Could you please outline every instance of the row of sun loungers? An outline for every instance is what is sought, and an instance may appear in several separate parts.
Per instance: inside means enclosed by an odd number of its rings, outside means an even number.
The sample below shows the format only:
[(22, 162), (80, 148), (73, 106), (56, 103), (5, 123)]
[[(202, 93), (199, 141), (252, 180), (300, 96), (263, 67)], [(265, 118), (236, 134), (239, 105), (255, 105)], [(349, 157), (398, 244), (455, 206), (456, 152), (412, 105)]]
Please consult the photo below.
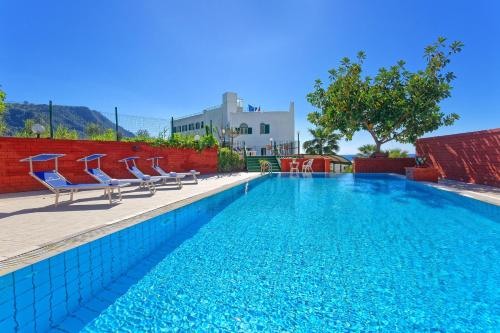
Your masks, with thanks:
[[(112, 194), (116, 190), (118, 194), (119, 200), (121, 200), (121, 188), (131, 185), (139, 185), (140, 188), (147, 188), (151, 194), (155, 193), (157, 184), (167, 185), (170, 180), (180, 189), (182, 188), (182, 180), (188, 178), (192, 178), (195, 183), (198, 183), (197, 176), (201, 173), (195, 170), (191, 170), (187, 173), (165, 172), (159, 164), (159, 160), (164, 157), (154, 157), (147, 159), (152, 161), (152, 168), (159, 174), (155, 176), (144, 174), (137, 166), (135, 161), (139, 158), (135, 156), (125, 158), (119, 161), (124, 163), (127, 170), (135, 177), (128, 179), (117, 179), (111, 177), (101, 169), (101, 158), (105, 157), (105, 154), (95, 154), (84, 157), (76, 161), (84, 162), (84, 171), (100, 183), (76, 184), (72, 183), (65, 178), (58, 170), (58, 159), (66, 154), (40, 154), (35, 156), (31, 156), (21, 160), (21, 162), (29, 162), (30, 169), (29, 174), (45, 186), (50, 190), (55, 193), (55, 205), (58, 205), (60, 194), (69, 192), (72, 202), (74, 193), (80, 190), (104, 190), (104, 194), (108, 199), (110, 204), (112, 204)], [(54, 170), (46, 171), (34, 171), (34, 162), (47, 162), (53, 160), (55, 165)], [(97, 166), (90, 167), (91, 162)]]

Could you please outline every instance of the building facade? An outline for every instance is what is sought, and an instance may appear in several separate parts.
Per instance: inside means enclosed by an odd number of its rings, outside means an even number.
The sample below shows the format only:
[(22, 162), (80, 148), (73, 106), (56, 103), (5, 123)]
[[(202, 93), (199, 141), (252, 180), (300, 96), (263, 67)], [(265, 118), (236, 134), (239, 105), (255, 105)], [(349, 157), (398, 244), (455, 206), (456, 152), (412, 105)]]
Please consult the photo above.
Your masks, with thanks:
[(281, 154), (291, 154), (297, 152), (297, 146), (294, 140), (295, 130), (294, 103), (290, 102), (289, 111), (246, 111), (242, 99), (232, 92), (225, 92), (223, 96), (221, 105), (205, 109), (200, 113), (175, 119), (172, 123), (172, 133), (179, 133), (188, 135), (205, 134), (205, 126), (212, 126), (214, 134), (222, 145), (230, 146), (237, 150), (241, 150), (245, 146), (250, 154), (260, 155)]

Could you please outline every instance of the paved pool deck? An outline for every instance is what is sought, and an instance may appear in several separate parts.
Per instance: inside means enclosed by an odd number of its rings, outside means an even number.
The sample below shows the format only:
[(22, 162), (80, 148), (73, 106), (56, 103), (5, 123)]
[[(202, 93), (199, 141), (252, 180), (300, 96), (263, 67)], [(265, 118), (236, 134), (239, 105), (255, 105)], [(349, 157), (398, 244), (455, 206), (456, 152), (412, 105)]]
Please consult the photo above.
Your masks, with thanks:
[[(199, 184), (187, 181), (180, 191), (173, 186), (160, 186), (155, 194), (151, 195), (147, 190), (140, 190), (133, 186), (124, 188), (122, 201), (111, 205), (102, 195), (102, 191), (84, 191), (76, 194), (74, 201), (70, 204), (68, 195), (62, 196), (60, 205), (54, 208), (54, 194), (48, 191), (27, 192), (14, 194), (0, 194), (0, 276), (59, 253), (125, 228), (166, 212), (180, 207), (259, 177), (260, 173), (234, 173), (205, 176), (200, 177)], [(438, 184), (426, 183), (432, 186), (500, 206), (500, 188), (445, 180)]]
[(205, 176), (200, 176), (198, 185), (188, 179), (181, 190), (172, 185), (159, 187), (153, 196), (146, 190), (138, 189), (135, 185), (122, 189), (123, 200), (110, 205), (102, 191), (83, 191), (75, 194), (75, 200), (69, 204), (69, 195), (62, 195), (58, 206), (54, 207), (54, 194), (48, 191), (27, 192), (12, 194), (0, 194), (0, 275), (2, 275), (80, 245), (161, 214), (261, 176), (259, 173), (234, 173)]
[(464, 183), (462, 182), (451, 180), (440, 180), (439, 183), (425, 183), (431, 186), (447, 191), (449, 191), (468, 197), (495, 205), (500, 206), (500, 188), (485, 185)]

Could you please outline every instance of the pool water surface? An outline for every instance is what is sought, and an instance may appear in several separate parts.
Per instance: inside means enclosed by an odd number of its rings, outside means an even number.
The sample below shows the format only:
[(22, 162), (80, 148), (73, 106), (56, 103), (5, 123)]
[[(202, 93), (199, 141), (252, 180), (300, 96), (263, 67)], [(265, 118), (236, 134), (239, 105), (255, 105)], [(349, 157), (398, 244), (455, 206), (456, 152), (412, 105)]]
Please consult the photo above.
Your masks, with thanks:
[(83, 332), (124, 331), (158, 331), (166, 329), (224, 331), (373, 331), (498, 331), (500, 327), (500, 217), (499, 208), (389, 176), (358, 176), (346, 175), (336, 177), (274, 177), (255, 186), (207, 221), (202, 217), (165, 245), (164, 256), (119, 297), (82, 328)]
[[(500, 208), (389, 175), (345, 175), (335, 176), (316, 175), (307, 177), (283, 175), (250, 182), (247, 191), (243, 185), (226, 193), (227, 200), (218, 199), (223, 193), (203, 200), (191, 207), (182, 208), (191, 218), (171, 217), (175, 212), (168, 213), (158, 221), (172, 230), (151, 252), (146, 253), (123, 274), (119, 274), (109, 283), (104, 283), (90, 298), (76, 300), (77, 307), (66, 315), (65, 319), (50, 325), (61, 331), (76, 332), (242, 331), (247, 332), (362, 332), (371, 331), (499, 332), (500, 326)], [(118, 252), (137, 252), (133, 246), (138, 240), (130, 241)], [(99, 279), (102, 274), (93, 272), (89, 280)], [(84, 283), (79, 282), (79, 293), (86, 291)], [(103, 261), (101, 271), (107, 270), (107, 261)], [(102, 258), (107, 251), (99, 250)], [(118, 263), (111, 257), (110, 263)], [(82, 259), (78, 259), (80, 271)]]

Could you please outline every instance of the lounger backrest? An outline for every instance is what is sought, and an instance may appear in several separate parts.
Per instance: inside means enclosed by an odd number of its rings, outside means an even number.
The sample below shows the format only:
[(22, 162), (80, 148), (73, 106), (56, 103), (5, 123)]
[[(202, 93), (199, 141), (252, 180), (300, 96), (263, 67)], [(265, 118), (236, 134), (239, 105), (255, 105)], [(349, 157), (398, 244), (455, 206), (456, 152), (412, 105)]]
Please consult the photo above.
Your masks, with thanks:
[(95, 177), (99, 182), (104, 183), (108, 183), (110, 182), (112, 178), (100, 169), (98, 168), (90, 168), (86, 170)]
[(160, 175), (165, 176), (168, 174), (159, 166), (155, 166), (153, 167), (155, 171), (157, 171)]
[(38, 178), (41, 181), (49, 185), (54, 188), (63, 187), (61, 186), (71, 185), (71, 183), (70, 183), (63, 178), (60, 174), (54, 171), (39, 171), (37, 172), (33, 172), (34, 176)]
[(147, 178), (145, 174), (142, 173), (142, 171), (140, 171), (137, 167), (132, 165), (129, 170), (138, 178), (142, 179)]

